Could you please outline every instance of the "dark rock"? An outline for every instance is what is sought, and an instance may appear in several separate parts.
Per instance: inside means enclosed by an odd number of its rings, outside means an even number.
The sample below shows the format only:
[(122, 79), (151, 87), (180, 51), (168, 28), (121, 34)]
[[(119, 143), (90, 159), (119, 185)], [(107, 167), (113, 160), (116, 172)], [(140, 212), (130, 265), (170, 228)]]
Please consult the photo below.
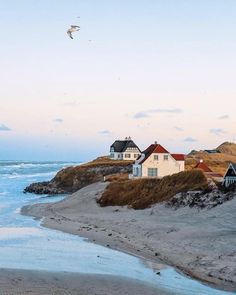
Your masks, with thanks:
[(132, 170), (132, 164), (128, 163), (121, 163), (114, 161), (108, 161), (103, 164), (91, 164), (65, 168), (59, 171), (56, 175), (51, 181), (45, 182), (33, 183), (24, 189), (24, 193), (46, 194), (51, 195), (71, 193), (75, 192), (84, 187), (93, 183), (104, 180), (104, 176), (119, 173), (130, 173)]
[(207, 208), (205, 209), (210, 209), (222, 204), (225, 202), (230, 200), (236, 197), (236, 192), (229, 192), (225, 193), (217, 189), (214, 190), (208, 193), (204, 193), (203, 191), (192, 191), (184, 192), (176, 194), (173, 198), (169, 200), (166, 204), (167, 207), (171, 207), (175, 209), (181, 208), (182, 207), (186, 207), (202, 209)]

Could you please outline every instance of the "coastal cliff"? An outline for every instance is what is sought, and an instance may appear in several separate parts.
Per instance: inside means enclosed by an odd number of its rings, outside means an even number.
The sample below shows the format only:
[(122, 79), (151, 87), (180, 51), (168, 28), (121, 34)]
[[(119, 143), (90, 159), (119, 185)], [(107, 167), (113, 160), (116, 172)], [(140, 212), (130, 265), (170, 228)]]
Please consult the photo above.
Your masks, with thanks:
[(105, 176), (113, 174), (129, 174), (132, 170), (132, 161), (117, 161), (111, 160), (107, 157), (100, 157), (93, 161), (78, 166), (70, 167), (65, 168), (59, 171), (53, 179), (47, 182), (43, 182), (33, 183), (25, 188), (24, 192), (39, 194), (52, 194), (50, 195), (59, 194), (72, 193), (86, 186), (99, 181), (103, 180)]

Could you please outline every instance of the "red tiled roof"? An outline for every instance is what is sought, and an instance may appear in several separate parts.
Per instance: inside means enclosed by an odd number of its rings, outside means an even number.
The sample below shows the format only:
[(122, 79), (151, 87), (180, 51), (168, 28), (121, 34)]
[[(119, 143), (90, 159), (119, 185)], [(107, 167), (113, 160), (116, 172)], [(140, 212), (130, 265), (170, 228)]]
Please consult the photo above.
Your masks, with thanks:
[(223, 175), (218, 173), (210, 172), (207, 173), (206, 171), (206, 175), (212, 177), (223, 177)]
[(201, 162), (200, 162), (193, 168), (196, 169), (200, 169), (204, 171), (205, 172), (213, 172), (205, 163)]
[(142, 154), (146, 154), (145, 155), (144, 159), (139, 163), (141, 164), (147, 160), (152, 153), (165, 153), (169, 154), (169, 152), (163, 147), (159, 144), (151, 144), (147, 149), (142, 152)]
[(154, 144), (154, 148), (153, 153), (169, 153), (166, 149), (159, 144)]
[(172, 157), (177, 161), (184, 161), (185, 159), (185, 158), (184, 154), (171, 154)]

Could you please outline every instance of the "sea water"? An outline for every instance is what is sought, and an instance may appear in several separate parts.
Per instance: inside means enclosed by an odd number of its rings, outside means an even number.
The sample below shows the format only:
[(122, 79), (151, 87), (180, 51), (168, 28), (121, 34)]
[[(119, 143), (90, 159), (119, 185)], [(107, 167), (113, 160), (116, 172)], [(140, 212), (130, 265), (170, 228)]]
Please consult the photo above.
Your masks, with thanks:
[(167, 267), (161, 270), (161, 275), (156, 275), (154, 271), (146, 266), (142, 261), (135, 257), (124, 253), (103, 247), (89, 242), (85, 239), (58, 231), (48, 229), (41, 226), (40, 222), (30, 217), (22, 216), (19, 209), (23, 206), (37, 203), (54, 202), (60, 200), (66, 196), (50, 196), (44, 195), (40, 196), (33, 194), (24, 194), (23, 191), (25, 187), (33, 182), (45, 181), (51, 179), (61, 168), (68, 166), (75, 165), (78, 163), (52, 162), (0, 161), (0, 268), (4, 268), (69, 272), (112, 275), (139, 280), (153, 285), (168, 291), (171, 294), (192, 295), (190, 294), (208, 295), (233, 294), (233, 293), (217, 290), (209, 287), (176, 272), (173, 268)]

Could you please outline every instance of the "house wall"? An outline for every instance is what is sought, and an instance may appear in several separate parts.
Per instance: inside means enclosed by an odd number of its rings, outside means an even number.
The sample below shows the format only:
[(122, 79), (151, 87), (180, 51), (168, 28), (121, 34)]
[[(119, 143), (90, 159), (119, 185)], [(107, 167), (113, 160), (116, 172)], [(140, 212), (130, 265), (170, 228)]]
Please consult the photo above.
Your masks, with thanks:
[(124, 153), (123, 151), (123, 160), (132, 160), (132, 161), (136, 160), (139, 155), (141, 154), (139, 150), (136, 148), (130, 149), (132, 148), (128, 148)]
[(125, 152), (121, 153), (114, 152), (110, 152), (110, 158), (114, 160), (122, 160), (135, 161), (140, 154), (141, 154), (138, 149), (127, 149)]
[(110, 154), (110, 158), (114, 160), (123, 160), (123, 154), (122, 153), (112, 152)]
[[(184, 171), (184, 161), (177, 161), (169, 154), (165, 154), (163, 153), (159, 154), (153, 153), (142, 165), (142, 177), (148, 177), (148, 168), (156, 168), (158, 169), (157, 173), (157, 177), (162, 177), (183, 171)], [(154, 160), (154, 155), (158, 155), (158, 160)], [(164, 160), (164, 155), (168, 155), (168, 160)]]
[(141, 165), (135, 163), (132, 168), (133, 168), (132, 175), (134, 177), (141, 177), (142, 175), (142, 169)]

